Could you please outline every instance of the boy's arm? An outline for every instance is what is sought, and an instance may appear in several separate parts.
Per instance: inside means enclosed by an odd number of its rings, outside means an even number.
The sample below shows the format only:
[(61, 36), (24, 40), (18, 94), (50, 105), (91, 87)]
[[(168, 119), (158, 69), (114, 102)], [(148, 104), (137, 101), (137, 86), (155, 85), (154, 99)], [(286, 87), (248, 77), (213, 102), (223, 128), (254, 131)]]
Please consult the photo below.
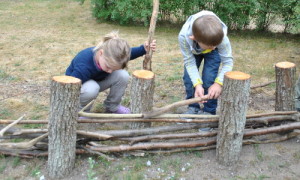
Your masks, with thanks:
[(218, 74), (217, 79), (216, 77), (215, 82), (221, 85), (223, 85), (224, 76), (226, 72), (232, 71), (233, 65), (233, 60), (231, 46), (229, 39), (227, 36), (225, 36), (221, 44), (217, 46), (218, 50), (221, 60), (222, 65), (221, 69)]
[(204, 84), (203, 83), (201, 78), (197, 67), (195, 58), (193, 53), (191, 52), (190, 47), (184, 35), (180, 34), (179, 34), (178, 38), (180, 47), (184, 60), (184, 65), (187, 71), (192, 82), (194, 87), (197, 85), (202, 84)]

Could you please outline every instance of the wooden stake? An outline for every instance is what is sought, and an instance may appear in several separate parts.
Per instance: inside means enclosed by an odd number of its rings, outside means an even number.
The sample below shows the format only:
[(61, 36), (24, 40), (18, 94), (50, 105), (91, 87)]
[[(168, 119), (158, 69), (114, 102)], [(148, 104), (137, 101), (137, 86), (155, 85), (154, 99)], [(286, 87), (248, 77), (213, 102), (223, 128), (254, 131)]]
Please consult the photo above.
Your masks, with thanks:
[(151, 63), (152, 55), (152, 51), (150, 47), (150, 43), (152, 42), (155, 30), (157, 18), (158, 13), (159, 9), (159, 0), (153, 0), (153, 11), (152, 13), (150, 25), (148, 35), (148, 42), (149, 46), (143, 62), (143, 69), (147, 70), (152, 71)]
[(247, 104), (250, 92), (250, 75), (240, 72), (236, 71), (232, 71), (225, 74), (224, 80), (224, 84), (222, 94), (220, 101), (220, 109), (219, 130), (217, 140), (217, 159), (220, 164), (227, 165), (233, 165), (238, 161), (240, 153), (242, 147), (243, 133), (246, 121)]
[[(154, 82), (155, 76), (153, 72), (146, 70), (137, 70), (133, 72), (133, 76), (131, 86), (131, 101), (130, 105), (132, 113), (139, 113), (151, 111), (153, 106), (153, 102), (154, 88), (155, 84)], [(130, 128), (134, 129), (139, 128), (149, 127), (152, 126), (150, 122), (146, 123), (134, 122), (130, 124)]]
[(275, 111), (291, 111), (295, 110), (295, 95), (296, 75), (296, 66), (294, 63), (288, 62), (280, 62), (275, 65), (276, 81), (276, 90)]
[(59, 179), (64, 177), (68, 175), (73, 169), (75, 164), (76, 136), (76, 128), (77, 124), (79, 103), (79, 99), (81, 84), (81, 80), (70, 76), (56, 76), (52, 78), (50, 89), (51, 87), (50, 111), (48, 127), (49, 137), (49, 145), (48, 168), (48, 174), (50, 178), (55, 179)]

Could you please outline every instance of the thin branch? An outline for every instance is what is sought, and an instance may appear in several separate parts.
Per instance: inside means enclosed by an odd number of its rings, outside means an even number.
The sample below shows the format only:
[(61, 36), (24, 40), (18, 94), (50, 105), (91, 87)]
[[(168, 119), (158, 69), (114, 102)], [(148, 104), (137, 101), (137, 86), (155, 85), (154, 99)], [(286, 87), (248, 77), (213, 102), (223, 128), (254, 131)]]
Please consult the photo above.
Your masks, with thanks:
[(4, 148), (19, 149), (28, 149), (35, 145), (35, 144), (43, 139), (48, 136), (48, 133), (45, 134), (34, 139), (28, 142), (11, 143), (0, 143), (0, 147)]
[(266, 86), (268, 85), (276, 82), (276, 80), (275, 80), (268, 82), (256, 85), (251, 86), (250, 88), (253, 89)]
[(75, 132), (79, 135), (86, 136), (90, 137), (97, 138), (100, 140), (107, 140), (113, 137), (113, 136), (110, 135), (97, 133), (84, 131), (78, 130)]
[(22, 120), (23, 120), (24, 116), (25, 118), (25, 113), (24, 115), (20, 117), (20, 118), (8, 125), (0, 131), (0, 137), (3, 137), (4, 133), (10, 128), (15, 125)]
[(157, 116), (165, 113), (174, 109), (182, 106), (199, 102), (208, 100), (208, 98), (207, 96), (203, 98), (198, 97), (186, 100), (176, 102), (172, 104), (165, 106), (161, 108), (158, 108), (150, 112), (144, 113), (143, 116), (145, 119)]

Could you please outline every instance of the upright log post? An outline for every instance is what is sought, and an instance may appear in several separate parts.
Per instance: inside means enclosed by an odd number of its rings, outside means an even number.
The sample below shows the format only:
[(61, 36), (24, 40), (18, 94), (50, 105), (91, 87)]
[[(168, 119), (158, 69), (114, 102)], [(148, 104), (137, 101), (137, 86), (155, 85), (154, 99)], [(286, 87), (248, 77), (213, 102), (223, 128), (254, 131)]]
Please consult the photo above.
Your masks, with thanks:
[[(155, 83), (154, 82), (155, 76), (153, 72), (146, 70), (137, 70), (133, 72), (133, 77), (131, 85), (131, 101), (130, 106), (132, 113), (139, 113), (148, 112), (152, 111), (153, 105), (153, 99)], [(130, 128), (133, 129), (140, 128), (149, 127), (151, 126), (151, 122), (145, 122), (147, 123), (139, 122), (133, 122), (130, 124)]]
[(221, 164), (230, 166), (234, 164), (239, 160), (240, 152), (242, 147), (242, 143), (246, 119), (247, 103), (249, 97), (250, 89), (250, 75), (241, 72), (235, 71), (225, 73), (224, 84), (220, 101), (220, 106), (219, 129), (217, 139), (217, 149), (216, 153), (218, 162)]
[(276, 81), (276, 90), (275, 111), (294, 111), (295, 109), (295, 98), (296, 74), (296, 67), (294, 63), (288, 62), (280, 62), (275, 65)]
[(62, 178), (66, 176), (71, 172), (74, 167), (75, 163), (76, 137), (76, 128), (77, 124), (79, 103), (79, 99), (81, 84), (81, 80), (70, 76), (53, 76), (51, 83), (51, 89), (50, 110), (48, 127), (49, 137), (49, 142), (48, 149), (49, 153), (48, 160), (48, 176), (53, 179), (58, 179)]

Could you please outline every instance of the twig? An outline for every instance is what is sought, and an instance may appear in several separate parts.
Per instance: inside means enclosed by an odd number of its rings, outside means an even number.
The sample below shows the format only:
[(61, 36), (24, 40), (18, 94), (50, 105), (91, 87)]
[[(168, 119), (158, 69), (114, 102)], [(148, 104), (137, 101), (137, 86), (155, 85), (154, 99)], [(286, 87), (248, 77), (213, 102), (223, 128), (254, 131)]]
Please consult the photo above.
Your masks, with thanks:
[(34, 139), (28, 142), (12, 143), (0, 143), (0, 147), (6, 148), (17, 149), (28, 149), (30, 148), (38, 142), (42, 140), (43, 139), (48, 136), (48, 133), (45, 134)]
[(143, 114), (143, 118), (147, 119), (148, 118), (154, 117), (165, 113), (172, 110), (173, 109), (186, 105), (195, 103), (208, 100), (208, 98), (207, 96), (203, 98), (198, 97), (186, 100), (176, 102), (172, 104), (162, 107), (163, 108), (158, 108), (153, 111), (149, 112)]
[(91, 149), (87, 147), (81, 146), (81, 148), (82, 148), (88, 152), (92, 154), (95, 154), (100, 156), (108, 160), (109, 161), (115, 161), (115, 159), (108, 156), (100, 152), (91, 150)]
[(107, 140), (113, 137), (113, 136), (110, 135), (97, 133), (93, 132), (90, 132), (78, 130), (77, 131), (76, 130), (77, 134), (84, 136), (92, 137), (97, 138), (100, 140)]
[(276, 82), (275, 80), (268, 82), (256, 85), (251, 86), (250, 88), (253, 89), (266, 86), (268, 85)]
[(0, 131), (0, 137), (2, 137), (7, 130), (22, 120), (23, 120), (24, 116), (25, 118), (25, 113), (24, 115), (20, 117), (20, 118), (8, 125)]

